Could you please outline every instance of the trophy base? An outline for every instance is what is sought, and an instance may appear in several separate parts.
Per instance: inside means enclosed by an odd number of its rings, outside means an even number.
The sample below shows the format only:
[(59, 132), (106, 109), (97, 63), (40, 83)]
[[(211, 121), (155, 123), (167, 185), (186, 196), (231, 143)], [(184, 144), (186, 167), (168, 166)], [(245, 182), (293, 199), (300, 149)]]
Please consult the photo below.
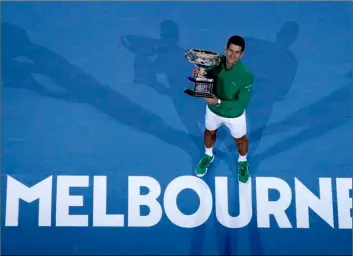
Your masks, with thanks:
[(206, 98), (215, 98), (215, 95), (214, 95), (210, 93), (199, 93), (189, 89), (187, 89), (183, 92), (186, 94), (193, 97)]
[(209, 98), (213, 98), (215, 97), (213, 93), (213, 85), (214, 87), (213, 79), (201, 78), (189, 77), (189, 80), (193, 82), (194, 84), (194, 90), (188, 89), (183, 92), (193, 97)]

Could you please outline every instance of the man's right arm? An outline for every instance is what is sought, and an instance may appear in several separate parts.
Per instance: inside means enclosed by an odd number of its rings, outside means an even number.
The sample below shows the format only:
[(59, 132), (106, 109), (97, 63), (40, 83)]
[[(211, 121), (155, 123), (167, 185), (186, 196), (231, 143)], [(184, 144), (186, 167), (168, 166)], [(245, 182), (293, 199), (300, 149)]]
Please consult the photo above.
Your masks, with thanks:
[[(204, 75), (208, 78), (214, 78), (217, 74), (220, 63), (218, 66), (214, 66), (209, 68), (206, 68), (204, 69), (205, 73)], [(197, 76), (197, 75), (200, 70), (200, 68), (196, 67), (193, 72), (193, 75), (196, 76)]]

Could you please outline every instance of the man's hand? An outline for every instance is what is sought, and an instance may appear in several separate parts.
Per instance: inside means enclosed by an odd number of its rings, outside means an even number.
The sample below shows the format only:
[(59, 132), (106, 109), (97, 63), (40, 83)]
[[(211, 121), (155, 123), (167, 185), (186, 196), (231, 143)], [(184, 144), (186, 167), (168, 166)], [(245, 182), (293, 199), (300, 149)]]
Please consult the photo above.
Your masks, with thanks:
[(203, 70), (198, 67), (195, 67), (195, 68), (192, 73), (193, 76), (195, 77), (199, 76), (203, 76), (206, 75), (206, 71)]
[(203, 98), (208, 104), (213, 105), (217, 105), (218, 103), (218, 99), (216, 98)]

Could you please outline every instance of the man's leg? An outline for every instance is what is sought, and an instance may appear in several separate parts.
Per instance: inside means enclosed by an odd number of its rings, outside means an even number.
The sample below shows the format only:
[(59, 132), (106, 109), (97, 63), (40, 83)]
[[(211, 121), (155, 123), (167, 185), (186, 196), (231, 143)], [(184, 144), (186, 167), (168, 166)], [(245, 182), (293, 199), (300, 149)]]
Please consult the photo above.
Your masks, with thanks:
[(237, 150), (239, 154), (238, 159), (238, 178), (240, 182), (246, 183), (249, 177), (249, 166), (247, 158), (247, 156), (249, 148), (249, 140), (246, 133), (247, 128), (246, 121), (246, 115), (244, 112), (244, 114), (237, 118), (231, 119), (227, 122), (227, 125), (229, 129), (236, 144)]
[(221, 123), (217, 115), (216, 115), (206, 107), (205, 126), (204, 137), (205, 153), (199, 162), (195, 171), (195, 174), (199, 177), (203, 177), (207, 172), (207, 171), (214, 159), (213, 150), (214, 145), (216, 141), (216, 137), (218, 128), (220, 127)]
[(246, 161), (247, 159), (247, 155), (249, 147), (249, 140), (247, 136), (248, 135), (244, 135), (243, 137), (237, 138), (233, 137), (233, 139), (236, 143), (237, 148), (239, 155), (239, 161)]
[(236, 143), (239, 155), (238, 160), (238, 178), (240, 182), (246, 183), (249, 177), (249, 167), (247, 159), (248, 148), (249, 142), (248, 137), (245, 135), (239, 138), (233, 138)]

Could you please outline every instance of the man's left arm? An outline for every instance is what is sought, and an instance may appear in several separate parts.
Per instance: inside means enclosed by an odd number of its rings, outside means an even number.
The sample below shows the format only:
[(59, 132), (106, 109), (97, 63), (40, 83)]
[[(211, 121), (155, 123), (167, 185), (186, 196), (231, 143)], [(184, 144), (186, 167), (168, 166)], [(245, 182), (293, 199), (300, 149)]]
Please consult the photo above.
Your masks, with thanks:
[(247, 107), (250, 101), (252, 94), (252, 82), (249, 82), (241, 87), (236, 98), (237, 99), (229, 100), (220, 100), (220, 104), (218, 98), (205, 98), (206, 102), (209, 104), (213, 105), (217, 105), (222, 108), (229, 109), (241, 109), (245, 110)]
[(247, 82), (242, 86), (238, 92), (236, 99), (232, 100), (221, 100), (221, 102), (220, 107), (229, 108), (238, 108), (243, 109), (245, 110), (249, 104), (252, 94), (252, 88), (253, 80), (253, 76), (250, 76)]
[(252, 94), (252, 80), (246, 84), (241, 87), (238, 93), (237, 98), (238, 99), (232, 100), (221, 100), (220, 107), (236, 109), (241, 109), (245, 110), (247, 107), (250, 101)]

